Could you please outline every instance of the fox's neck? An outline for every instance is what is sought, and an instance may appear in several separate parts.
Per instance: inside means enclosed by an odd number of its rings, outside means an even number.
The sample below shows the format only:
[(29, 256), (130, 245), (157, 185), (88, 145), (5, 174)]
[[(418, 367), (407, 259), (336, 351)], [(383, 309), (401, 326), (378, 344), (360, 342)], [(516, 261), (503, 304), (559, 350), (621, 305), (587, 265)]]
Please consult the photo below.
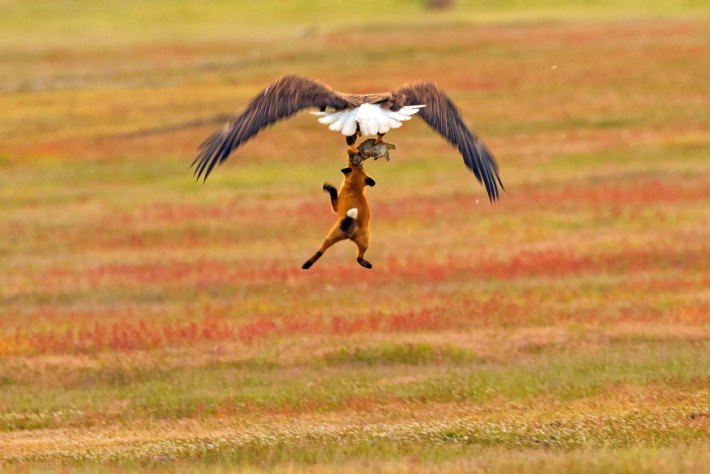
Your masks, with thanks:
[(346, 178), (342, 183), (340, 188), (341, 192), (348, 191), (364, 194), (365, 187), (364, 182), (356, 184), (351, 182), (348, 182)]

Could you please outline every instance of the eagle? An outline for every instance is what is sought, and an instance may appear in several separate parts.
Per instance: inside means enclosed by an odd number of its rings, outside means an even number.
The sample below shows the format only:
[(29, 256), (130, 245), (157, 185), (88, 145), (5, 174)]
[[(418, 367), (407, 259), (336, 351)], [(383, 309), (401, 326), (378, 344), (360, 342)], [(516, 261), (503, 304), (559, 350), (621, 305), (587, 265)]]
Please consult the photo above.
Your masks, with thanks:
[(236, 149), (268, 126), (308, 108), (316, 108), (315, 114), (320, 123), (328, 125), (329, 129), (344, 135), (350, 156), (354, 156), (359, 151), (355, 144), (359, 136), (375, 136), (378, 143), (390, 129), (398, 128), (414, 116), (419, 116), (432, 128), (458, 149), (466, 166), (484, 186), (491, 202), (499, 198), (499, 188), (504, 189), (495, 159), (484, 143), (468, 128), (459, 110), (445, 93), (432, 81), (416, 81), (408, 83), (390, 92), (361, 94), (339, 92), (322, 82), (308, 77), (297, 75), (286, 75), (272, 83), (251, 100), (242, 113), (229, 120), (221, 129), (210, 136), (199, 146), (197, 156), (192, 164), (196, 178), (207, 178), (217, 164), (221, 164)]

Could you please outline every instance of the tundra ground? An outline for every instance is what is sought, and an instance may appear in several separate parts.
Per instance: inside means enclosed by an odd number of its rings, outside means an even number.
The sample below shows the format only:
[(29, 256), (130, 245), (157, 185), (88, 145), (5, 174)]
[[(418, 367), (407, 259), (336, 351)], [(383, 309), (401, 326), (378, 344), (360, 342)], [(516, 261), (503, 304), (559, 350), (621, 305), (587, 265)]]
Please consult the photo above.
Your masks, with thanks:
[[(467, 4), (439, 15), (406, 8), (402, 21), (387, 28), (368, 26), (366, 12), (348, 17), (335, 13), (328, 27), (314, 27), (298, 8), (270, 17), (245, 9), (252, 28), (231, 30), (209, 6), (201, 17), (187, 7), (168, 16), (164, 1), (114, 11), (80, 4), (69, 12), (37, 2), (8, 5), (0, 64), (0, 463), (7, 469), (220, 471), (232, 469), (327, 472), (504, 472), (617, 471), (703, 472), (710, 463), (710, 51), (710, 18), (700, 3), (682, 2), (643, 15), (630, 0), (619, 10), (580, 7), (562, 13), (541, 0), (527, 13), (490, 6), (479, 19)], [(204, 185), (193, 181), (189, 168), (196, 146), (220, 123), (187, 127), (178, 125), (238, 111), (264, 84), (285, 72), (302, 72), (354, 93), (389, 89), (414, 78), (432, 78), (444, 87), (497, 156), (506, 191), (494, 206), (453, 149), (417, 119), (386, 136), (398, 146), (390, 162), (365, 163), (378, 185), (368, 191), (372, 215), (371, 272), (358, 266), (352, 243), (337, 244), (307, 273), (299, 267), (317, 248), (333, 220), (322, 181), (339, 182), (346, 144), (307, 113), (265, 131), (217, 170)], [(21, 36), (31, 19), (36, 21), (36, 36)], [(220, 6), (236, 17), (239, 1)], [(147, 20), (166, 17), (163, 27)]]

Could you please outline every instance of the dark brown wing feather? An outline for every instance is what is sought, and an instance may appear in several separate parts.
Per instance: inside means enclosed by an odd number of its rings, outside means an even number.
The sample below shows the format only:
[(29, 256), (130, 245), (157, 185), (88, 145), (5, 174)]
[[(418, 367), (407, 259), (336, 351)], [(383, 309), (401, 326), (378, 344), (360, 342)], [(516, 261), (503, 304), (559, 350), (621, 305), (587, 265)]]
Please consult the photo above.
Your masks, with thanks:
[(392, 93), (395, 110), (402, 106), (423, 104), (427, 106), (419, 110), (418, 114), (432, 128), (440, 133), (452, 144), (456, 146), (462, 155), (466, 166), (472, 171), (478, 180), (484, 184), (489, 198), (493, 202), (499, 197), (498, 185), (504, 189), (498, 173), (498, 166), (493, 156), (482, 141), (477, 138), (467, 127), (458, 109), (446, 94), (442, 91), (432, 82), (410, 82)]
[(195, 173), (198, 179), (203, 175), (205, 180), (216, 164), (220, 163), (226, 159), (232, 151), (260, 132), (264, 128), (280, 120), (291, 116), (303, 109), (311, 107), (325, 108), (330, 107), (337, 110), (350, 107), (351, 102), (346, 95), (337, 92), (325, 84), (309, 78), (295, 75), (287, 75), (276, 81), (253, 98), (242, 113), (226, 123), (222, 129), (209, 137), (200, 145), (197, 156), (191, 166), (196, 166)]

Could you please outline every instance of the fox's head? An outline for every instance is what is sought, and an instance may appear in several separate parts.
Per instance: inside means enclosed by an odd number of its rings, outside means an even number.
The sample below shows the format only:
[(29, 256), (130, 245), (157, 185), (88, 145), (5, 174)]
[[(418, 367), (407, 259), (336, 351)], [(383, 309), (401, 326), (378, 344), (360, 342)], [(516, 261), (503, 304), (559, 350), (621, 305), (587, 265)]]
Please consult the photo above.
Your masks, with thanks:
[(344, 175), (345, 183), (354, 188), (359, 190), (364, 189), (365, 186), (375, 186), (376, 181), (367, 175), (362, 165), (355, 165), (351, 164), (347, 167), (342, 169), (341, 171)]

